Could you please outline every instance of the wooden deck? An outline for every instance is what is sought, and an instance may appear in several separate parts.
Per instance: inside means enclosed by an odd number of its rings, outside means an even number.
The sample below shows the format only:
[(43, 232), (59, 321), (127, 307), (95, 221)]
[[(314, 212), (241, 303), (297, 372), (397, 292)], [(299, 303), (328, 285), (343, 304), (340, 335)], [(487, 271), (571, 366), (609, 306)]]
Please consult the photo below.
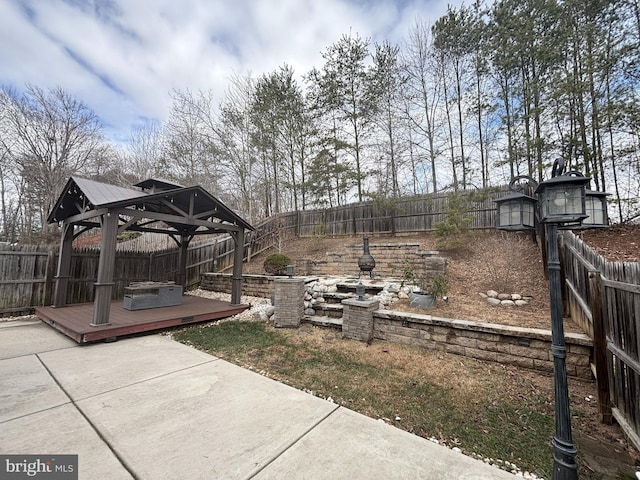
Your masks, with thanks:
[(228, 302), (203, 298), (195, 296), (184, 295), (182, 305), (131, 311), (124, 309), (122, 300), (112, 301), (110, 311), (110, 324), (96, 327), (90, 325), (93, 318), (93, 303), (77, 304), (57, 308), (51, 307), (36, 307), (36, 315), (42, 320), (79, 343), (86, 343), (107, 339), (111, 340), (122, 336), (154, 331), (174, 326), (214, 320), (231, 316), (246, 310), (249, 305), (232, 305)]

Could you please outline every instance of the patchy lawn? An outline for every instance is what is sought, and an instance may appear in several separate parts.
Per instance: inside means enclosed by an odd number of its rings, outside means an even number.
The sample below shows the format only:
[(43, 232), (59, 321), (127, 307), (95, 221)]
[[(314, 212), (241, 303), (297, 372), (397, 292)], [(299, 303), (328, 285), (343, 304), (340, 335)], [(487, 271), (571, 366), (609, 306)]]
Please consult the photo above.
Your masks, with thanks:
[[(426, 438), (430, 438), (471, 455), (478, 455), (511, 470), (511, 464), (545, 478), (551, 478), (552, 450), (550, 443), (554, 430), (553, 379), (530, 371), (404, 345), (375, 341), (371, 345), (342, 338), (339, 331), (306, 326), (292, 330), (276, 329), (266, 323), (229, 321), (216, 325), (194, 326), (171, 332), (174, 339), (303, 390), (307, 391), (374, 418), (379, 418), (398, 427)], [(575, 441), (579, 452), (580, 477), (584, 479), (632, 478), (634, 462), (639, 460), (627, 446), (618, 428), (599, 424), (595, 388), (592, 383), (570, 379), (570, 397)]]

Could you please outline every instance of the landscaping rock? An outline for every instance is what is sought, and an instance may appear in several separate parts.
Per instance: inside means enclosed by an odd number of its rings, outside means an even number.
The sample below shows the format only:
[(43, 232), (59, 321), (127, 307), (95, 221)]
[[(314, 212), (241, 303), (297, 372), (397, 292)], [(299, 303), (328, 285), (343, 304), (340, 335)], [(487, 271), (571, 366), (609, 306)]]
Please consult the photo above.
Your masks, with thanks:
[(489, 304), (494, 305), (503, 305), (507, 307), (514, 306), (523, 306), (527, 305), (532, 298), (531, 296), (524, 296), (520, 294), (515, 293), (511, 294), (502, 293), (498, 294), (496, 291), (491, 290), (486, 293), (480, 292), (479, 296), (486, 299)]
[(394, 293), (396, 293), (396, 294), (400, 292), (400, 286), (396, 284), (390, 284), (386, 286), (385, 285), (385, 289), (389, 292)]

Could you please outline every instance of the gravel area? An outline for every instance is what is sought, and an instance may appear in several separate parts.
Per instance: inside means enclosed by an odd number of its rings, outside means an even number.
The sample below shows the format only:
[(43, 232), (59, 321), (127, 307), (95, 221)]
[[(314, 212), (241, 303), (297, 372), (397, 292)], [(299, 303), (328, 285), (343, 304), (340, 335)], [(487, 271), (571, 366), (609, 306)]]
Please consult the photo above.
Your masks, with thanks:
[(5, 322), (18, 321), (33, 321), (38, 320), (38, 317), (34, 315), (23, 315), (19, 316), (16, 316), (0, 317), (0, 324)]
[[(217, 322), (230, 321), (263, 321), (265, 317), (272, 308), (270, 300), (265, 298), (260, 297), (244, 296), (241, 296), (241, 303), (250, 305), (250, 308), (237, 315), (218, 320)], [(201, 289), (198, 289), (187, 292), (187, 295), (192, 295), (212, 299), (227, 301), (231, 301), (231, 295), (225, 293), (209, 291)]]

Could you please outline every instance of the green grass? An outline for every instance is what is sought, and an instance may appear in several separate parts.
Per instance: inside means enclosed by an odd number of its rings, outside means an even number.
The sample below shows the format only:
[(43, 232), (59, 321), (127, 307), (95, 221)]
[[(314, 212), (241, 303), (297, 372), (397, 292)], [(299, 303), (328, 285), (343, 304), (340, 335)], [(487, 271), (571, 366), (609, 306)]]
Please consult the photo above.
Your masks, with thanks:
[(271, 377), (301, 389), (306, 389), (373, 418), (384, 418), (398, 427), (427, 438), (434, 437), (451, 446), (457, 446), (466, 453), (510, 462), (546, 478), (551, 478), (552, 452), (550, 444), (554, 429), (553, 405), (550, 399), (551, 391), (541, 391), (547, 383), (551, 389), (551, 382), (543, 376), (539, 384), (532, 383), (534, 375), (526, 376), (497, 365), (407, 346), (378, 342), (371, 345), (342, 339), (339, 332), (309, 327), (293, 330), (276, 329), (264, 323), (254, 322), (227, 322), (214, 326), (193, 326), (173, 333), (174, 339), (243, 366), (266, 372)]

